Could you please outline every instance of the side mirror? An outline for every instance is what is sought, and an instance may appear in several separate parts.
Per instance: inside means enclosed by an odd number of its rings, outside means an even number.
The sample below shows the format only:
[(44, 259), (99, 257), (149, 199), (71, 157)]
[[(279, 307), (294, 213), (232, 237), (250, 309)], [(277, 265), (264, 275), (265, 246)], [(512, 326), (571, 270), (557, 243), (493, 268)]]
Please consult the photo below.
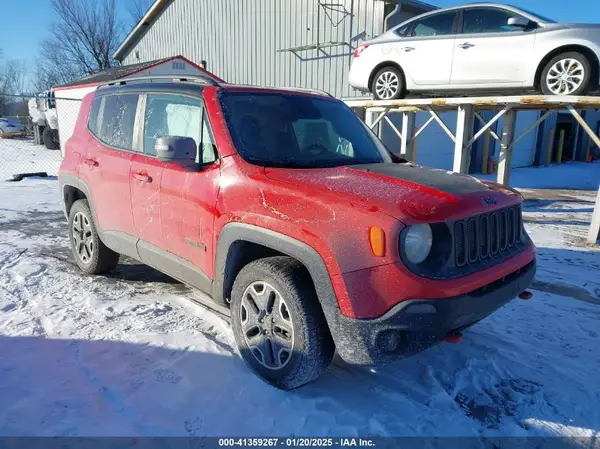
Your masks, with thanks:
[(169, 136), (156, 137), (154, 147), (158, 159), (164, 162), (175, 163), (180, 165), (183, 167), (191, 167), (195, 166), (196, 152), (197, 150), (195, 140), (189, 137)]
[(520, 17), (512, 17), (508, 19), (507, 24), (509, 26), (521, 28), (525, 28), (529, 26), (530, 24), (530, 20)]

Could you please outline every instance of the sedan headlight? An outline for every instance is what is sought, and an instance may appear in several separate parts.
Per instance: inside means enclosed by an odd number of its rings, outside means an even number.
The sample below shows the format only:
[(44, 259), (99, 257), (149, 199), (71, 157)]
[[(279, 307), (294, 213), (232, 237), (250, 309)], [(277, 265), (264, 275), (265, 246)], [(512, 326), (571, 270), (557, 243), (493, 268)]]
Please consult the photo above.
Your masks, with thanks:
[(405, 234), (404, 243), (404, 252), (408, 261), (414, 264), (418, 264), (424, 261), (430, 253), (432, 246), (432, 231), (430, 225), (426, 224), (421, 224), (417, 225), (411, 226)]

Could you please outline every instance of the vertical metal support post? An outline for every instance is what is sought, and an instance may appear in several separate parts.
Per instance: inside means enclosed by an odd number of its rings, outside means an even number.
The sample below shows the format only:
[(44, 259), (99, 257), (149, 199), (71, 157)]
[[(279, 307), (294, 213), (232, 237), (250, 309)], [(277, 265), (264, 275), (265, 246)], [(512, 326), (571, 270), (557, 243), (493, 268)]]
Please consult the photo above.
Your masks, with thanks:
[(414, 161), (413, 142), (413, 138), (415, 130), (415, 120), (416, 114), (413, 112), (404, 112), (402, 116), (402, 134), (401, 149), (400, 153), (406, 160)]
[(370, 128), (371, 128), (371, 124), (375, 121), (375, 112), (371, 111), (373, 110), (366, 109), (364, 115), (364, 121), (366, 125)]
[(560, 165), (562, 162), (562, 157), (564, 145), (565, 134), (565, 130), (563, 128), (561, 131), (560, 129), (558, 148), (557, 154), (556, 163)]
[(552, 158), (552, 152), (554, 144), (554, 140), (555, 128), (554, 128), (549, 131), (548, 136), (548, 141), (546, 150), (545, 161), (545, 166), (548, 167), (551, 162)]
[(470, 151), (471, 145), (467, 145), (473, 136), (473, 132), (474, 110), (472, 105), (459, 105), (457, 113), (457, 121), (454, 157), (453, 172), (468, 173), (470, 158)]
[(498, 171), (497, 182), (507, 186), (509, 185), (512, 165), (513, 142), (514, 142), (517, 111), (512, 109), (505, 114), (501, 137), (500, 152), (498, 162)]
[(592, 220), (588, 234), (587, 241), (589, 243), (593, 243), (595, 244), (600, 237), (600, 186), (599, 188), (592, 217)]
[(411, 161), (416, 162), (417, 154), (417, 145), (418, 139), (417, 141), (418, 136), (415, 136), (416, 132), (418, 129), (415, 122), (415, 125), (413, 129), (413, 136), (411, 148), (412, 152), (412, 156)]
[(487, 174), (488, 170), (489, 150), (490, 138), (490, 134), (489, 130), (485, 130), (487, 131), (483, 134), (483, 139), (482, 159), (482, 163), (481, 170), (482, 174)]

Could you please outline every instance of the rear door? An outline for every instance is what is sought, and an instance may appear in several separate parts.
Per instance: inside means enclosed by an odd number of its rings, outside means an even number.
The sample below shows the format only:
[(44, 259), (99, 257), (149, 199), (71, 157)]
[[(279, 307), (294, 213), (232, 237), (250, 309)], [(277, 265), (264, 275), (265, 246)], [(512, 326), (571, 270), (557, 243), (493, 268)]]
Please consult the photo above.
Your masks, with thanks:
[(454, 40), (456, 36), (457, 14), (454, 10), (434, 14), (415, 20), (405, 32), (406, 36), (390, 45), (389, 50), (393, 52), (392, 59), (396, 59), (409, 79), (418, 86), (426, 86), (445, 85), (449, 83), (451, 74), (453, 53), (454, 53)]
[(165, 246), (162, 237), (160, 214), (160, 189), (163, 171), (163, 163), (155, 157), (154, 138), (148, 141), (144, 138), (141, 130), (149, 123), (152, 128), (153, 135), (157, 137), (168, 135), (167, 129), (163, 127), (161, 119), (149, 108), (147, 95), (142, 95), (140, 100), (138, 125), (140, 130), (137, 136), (135, 149), (137, 150), (132, 159), (129, 181), (131, 193), (131, 206), (136, 233), (139, 239), (159, 248)]
[(511, 11), (498, 7), (471, 7), (462, 9), (462, 21), (461, 34), (457, 36), (452, 71), (451, 82), (454, 88), (463, 85), (472, 85), (519, 86), (527, 79), (527, 72), (533, 52), (536, 32), (532, 29), (513, 27), (508, 25), (508, 20), (512, 17), (523, 17)]
[(93, 102), (88, 123), (88, 128), (93, 137), (89, 139), (82, 158), (79, 172), (82, 179), (87, 185), (92, 198), (95, 217), (102, 232), (130, 236), (135, 236), (131, 206), (131, 199), (129, 185), (130, 166), (132, 157), (131, 149), (138, 95), (109, 95), (96, 97)]

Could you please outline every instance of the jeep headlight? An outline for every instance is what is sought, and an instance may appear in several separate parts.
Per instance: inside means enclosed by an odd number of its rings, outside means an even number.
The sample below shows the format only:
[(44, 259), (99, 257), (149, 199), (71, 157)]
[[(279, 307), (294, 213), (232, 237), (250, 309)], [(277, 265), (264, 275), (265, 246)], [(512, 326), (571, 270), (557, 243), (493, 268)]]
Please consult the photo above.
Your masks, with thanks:
[(410, 226), (404, 237), (404, 246), (403, 244), (404, 253), (408, 261), (414, 264), (418, 264), (424, 261), (430, 253), (432, 246), (432, 231), (429, 224), (420, 224), (418, 225)]

